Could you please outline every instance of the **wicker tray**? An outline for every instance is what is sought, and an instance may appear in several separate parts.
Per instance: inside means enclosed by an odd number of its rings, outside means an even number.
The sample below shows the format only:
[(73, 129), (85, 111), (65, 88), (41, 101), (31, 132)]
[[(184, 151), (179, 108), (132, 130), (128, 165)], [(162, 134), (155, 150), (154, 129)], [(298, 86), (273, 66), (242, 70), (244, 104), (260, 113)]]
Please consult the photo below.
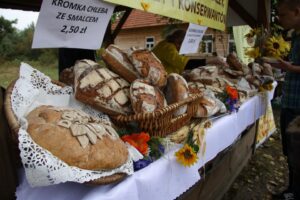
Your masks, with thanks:
[[(12, 109), (11, 101), (11, 97), (13, 90), (15, 84), (17, 80), (14, 80), (7, 88), (5, 94), (4, 105), (4, 109), (8, 124), (12, 134), (12, 139), (14, 143), (15, 148), (18, 152), (17, 153), (19, 156), (18, 142), (19, 144), (18, 137), (18, 133), (20, 126), (19, 122)], [(127, 175), (128, 174), (122, 173), (117, 173), (112, 175), (94, 180), (87, 182), (84, 184), (93, 185), (101, 185), (119, 182), (124, 179)], [(52, 83), (62, 87), (66, 85), (65, 84), (58, 81), (52, 80)], [(19, 157), (18, 159), (18, 163), (21, 163), (21, 159)]]
[[(142, 113), (130, 115), (122, 115), (110, 116), (110, 117), (116, 125), (121, 127), (128, 126), (128, 124), (133, 124), (137, 125), (141, 130), (146, 131), (152, 136), (164, 137), (168, 134), (173, 132), (177, 130), (188, 123), (192, 117), (196, 112), (198, 108), (200, 98), (202, 97), (202, 94), (193, 94), (186, 99), (180, 102), (172, 104), (164, 108), (151, 113)], [(187, 105), (187, 112), (178, 116), (174, 116), (174, 114), (179, 108)]]

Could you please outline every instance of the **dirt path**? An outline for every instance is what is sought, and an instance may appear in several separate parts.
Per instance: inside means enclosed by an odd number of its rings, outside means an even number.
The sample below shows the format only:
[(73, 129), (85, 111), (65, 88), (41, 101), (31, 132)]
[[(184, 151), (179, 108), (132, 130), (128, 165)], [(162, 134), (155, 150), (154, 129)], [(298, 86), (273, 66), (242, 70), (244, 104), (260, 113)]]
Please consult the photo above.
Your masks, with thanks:
[[(287, 171), (287, 167), (285, 158), (282, 153), (281, 148), (281, 143), (280, 134), (278, 130), (262, 145), (258, 148), (248, 164), (242, 171), (233, 184), (229, 190), (224, 196), (222, 200), (266, 200), (271, 199), (271, 193), (282, 191), (286, 186), (288, 180)], [(277, 127), (279, 129), (279, 109), (274, 110), (274, 115)]]

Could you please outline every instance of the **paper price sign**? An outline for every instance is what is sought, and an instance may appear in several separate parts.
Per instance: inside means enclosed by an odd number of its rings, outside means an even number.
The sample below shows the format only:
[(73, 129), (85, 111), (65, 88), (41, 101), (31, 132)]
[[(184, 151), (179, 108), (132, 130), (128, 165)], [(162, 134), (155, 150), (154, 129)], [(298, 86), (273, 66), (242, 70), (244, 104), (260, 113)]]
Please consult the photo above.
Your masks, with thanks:
[(63, 47), (70, 48), (93, 49), (100, 49), (106, 29), (114, 9), (114, 5), (97, 0), (44, 0), (42, 4), (36, 28), (34, 34), (32, 48), (56, 48)]
[(198, 51), (199, 44), (202, 40), (203, 36), (205, 33), (207, 29), (207, 27), (202, 26), (194, 24), (189, 24), (186, 34), (180, 49), (179, 54), (197, 53)]

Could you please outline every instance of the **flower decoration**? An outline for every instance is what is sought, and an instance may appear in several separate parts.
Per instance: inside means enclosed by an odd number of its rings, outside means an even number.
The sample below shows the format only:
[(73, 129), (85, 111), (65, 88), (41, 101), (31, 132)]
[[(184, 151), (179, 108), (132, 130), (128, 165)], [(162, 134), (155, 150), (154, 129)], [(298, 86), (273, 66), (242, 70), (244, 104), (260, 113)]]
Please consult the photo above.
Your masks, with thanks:
[(145, 2), (141, 2), (141, 5), (145, 12), (146, 10), (146, 13), (149, 9), (150, 8), (150, 4)]
[(191, 146), (187, 144), (185, 144), (180, 150), (175, 153), (175, 154), (177, 161), (183, 165), (188, 167), (191, 166), (197, 162), (198, 158), (197, 154)]
[(268, 91), (272, 91), (273, 89), (273, 84), (271, 83), (266, 83), (268, 84), (263, 84), (259, 87), (259, 91), (261, 92)]
[(245, 55), (246, 55), (250, 58), (258, 59), (259, 58), (264, 56), (267, 57), (282, 58), (288, 55), (288, 53), (290, 49), (290, 44), (284, 40), (282, 36), (278, 34), (273, 35), (268, 31), (262, 28), (256, 28), (258, 29), (253, 29), (248, 33), (245, 36), (249, 45), (253, 46), (245, 49)]
[(238, 99), (238, 91), (234, 88), (228, 85), (226, 85), (226, 91), (228, 95), (231, 99), (236, 100)]
[(189, 167), (196, 163), (198, 159), (198, 158), (197, 154), (199, 150), (199, 146), (196, 140), (198, 139), (195, 140), (193, 131), (191, 129), (188, 133), (187, 139), (184, 146), (176, 152), (175, 151), (175, 156), (178, 162), (183, 165)]
[(163, 155), (165, 151), (165, 147), (163, 146), (161, 142), (161, 138), (157, 137), (152, 137), (148, 143), (148, 144), (150, 148), (150, 152), (149, 154), (150, 158), (154, 159), (158, 159), (159, 158)]
[(288, 52), (290, 48), (290, 45), (286, 42), (285, 41), (282, 37), (283, 36), (276, 36), (278, 37), (273, 36), (269, 38), (268, 38), (266, 42), (266, 48), (268, 52), (268, 56), (269, 55), (273, 57), (278, 58), (285, 56), (287, 56)]
[(261, 53), (259, 48), (258, 47), (254, 47), (254, 48), (247, 49), (245, 52), (245, 55), (249, 57), (250, 58), (256, 58), (261, 57)]
[(148, 145), (147, 143), (150, 139), (150, 137), (148, 133), (142, 132), (140, 133), (134, 133), (129, 135), (125, 135), (120, 138), (123, 140), (123, 141), (128, 143), (134, 147), (141, 153), (144, 155), (147, 155), (148, 153)]
[(237, 89), (228, 85), (226, 85), (225, 90), (224, 92), (217, 95), (217, 98), (221, 100), (225, 105), (227, 109), (229, 112), (238, 111), (239, 107), (238, 102), (239, 104), (239, 98)]
[(147, 166), (155, 160), (159, 159), (164, 153), (165, 152), (165, 148), (162, 144), (162, 138), (156, 137), (150, 137), (150, 135), (149, 134), (139, 130), (139, 129), (134, 128), (132, 129), (122, 129), (118, 130), (118, 133), (121, 138), (124, 142), (126, 142), (132, 146), (140, 152), (143, 156), (143, 158), (138, 160), (133, 160), (134, 170), (136, 171), (141, 169)]
[(152, 161), (153, 160), (147, 159), (141, 159), (135, 162), (133, 162), (134, 171), (137, 171), (143, 168), (144, 168), (149, 165)]

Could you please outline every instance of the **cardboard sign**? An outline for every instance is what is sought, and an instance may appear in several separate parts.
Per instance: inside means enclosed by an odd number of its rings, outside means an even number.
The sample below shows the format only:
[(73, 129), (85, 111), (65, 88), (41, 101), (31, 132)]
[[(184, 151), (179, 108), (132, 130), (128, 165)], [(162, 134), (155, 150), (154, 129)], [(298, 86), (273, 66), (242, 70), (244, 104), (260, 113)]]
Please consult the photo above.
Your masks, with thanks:
[(104, 1), (122, 5), (130, 7), (165, 16), (188, 22), (217, 29), (224, 31), (225, 27), (228, 5), (228, 0), (166, 0), (108, 0), (104, 0)]
[(201, 26), (194, 24), (189, 24), (186, 34), (180, 49), (179, 54), (197, 53), (198, 52), (199, 44), (202, 40), (203, 36), (205, 33), (207, 29), (207, 27)]
[(106, 29), (114, 9), (114, 5), (103, 2), (99, 0), (44, 0), (42, 4), (34, 35), (32, 48), (55, 48), (59, 47), (89, 49), (100, 49)]

